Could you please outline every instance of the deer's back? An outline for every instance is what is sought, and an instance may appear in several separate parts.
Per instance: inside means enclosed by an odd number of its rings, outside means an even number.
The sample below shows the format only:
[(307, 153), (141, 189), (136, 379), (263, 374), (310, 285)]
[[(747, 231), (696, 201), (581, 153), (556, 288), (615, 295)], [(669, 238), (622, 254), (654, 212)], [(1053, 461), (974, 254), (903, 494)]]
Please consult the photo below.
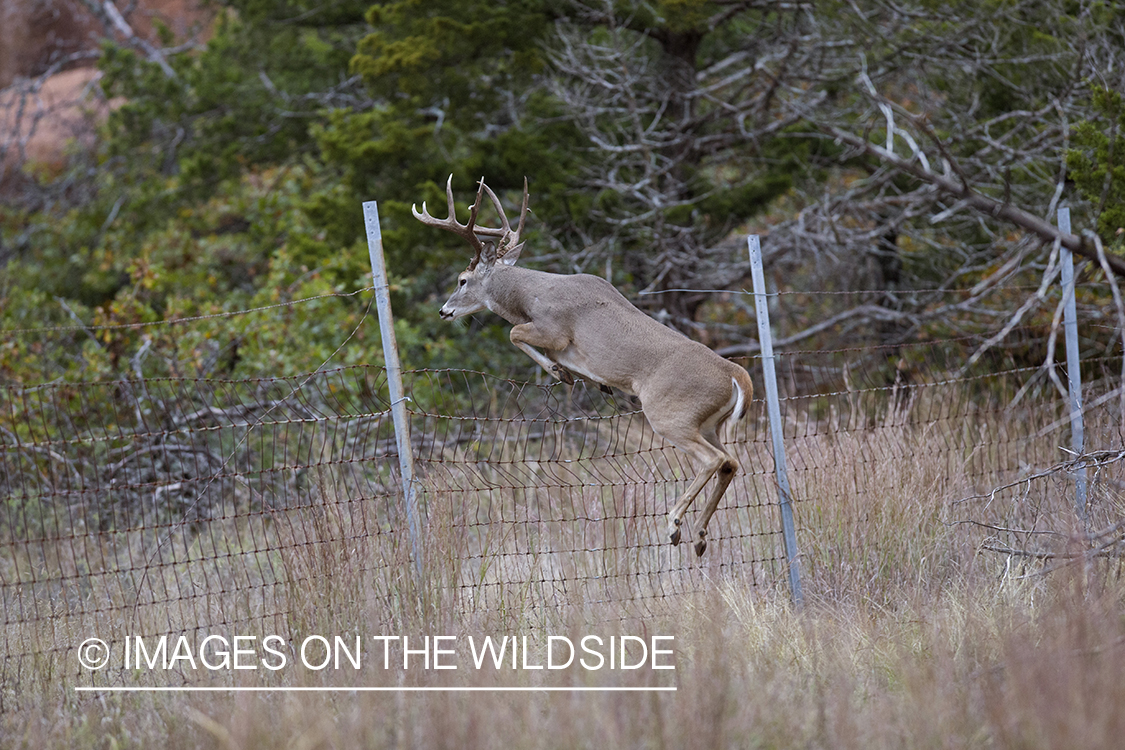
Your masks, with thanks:
[(570, 343), (567, 349), (557, 353), (557, 361), (565, 367), (616, 388), (641, 395), (656, 381), (676, 390), (685, 389), (699, 397), (712, 390), (714, 398), (726, 401), (730, 392), (730, 381), (741, 368), (718, 355), (706, 346), (651, 318), (632, 304), (606, 279), (587, 274), (561, 275), (545, 273), (525, 287), (529, 290), (529, 319), (552, 321), (566, 331)]

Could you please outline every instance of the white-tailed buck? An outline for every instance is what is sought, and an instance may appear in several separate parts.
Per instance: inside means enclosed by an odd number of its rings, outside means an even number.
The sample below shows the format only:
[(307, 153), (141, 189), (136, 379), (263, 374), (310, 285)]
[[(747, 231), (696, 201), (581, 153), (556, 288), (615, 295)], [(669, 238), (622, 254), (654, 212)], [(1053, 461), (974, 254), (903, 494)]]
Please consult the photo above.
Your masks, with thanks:
[[(441, 318), (451, 320), (487, 309), (513, 324), (510, 341), (551, 374), (570, 385), (575, 375), (638, 396), (652, 430), (694, 458), (699, 472), (668, 516), (671, 544), (680, 544), (683, 518), (690, 505), (712, 476), (719, 475), (699, 520), (695, 550), (699, 556), (705, 552), (708, 523), (735, 474), (738, 465), (719, 441), (719, 430), (728, 419), (746, 415), (753, 391), (748, 371), (645, 315), (603, 278), (587, 274), (561, 275), (516, 267), (528, 206), (526, 179), (518, 228), (513, 231), (497, 196), (482, 180), (466, 224), (457, 223), (451, 176), (447, 184), (448, 218), (439, 219), (412, 207), (413, 215), (425, 224), (453, 232), (473, 246), (474, 254), (466, 270), (458, 276), (457, 288), (440, 310)], [(499, 215), (502, 226), (494, 229), (477, 225), (482, 194), (487, 193)]]

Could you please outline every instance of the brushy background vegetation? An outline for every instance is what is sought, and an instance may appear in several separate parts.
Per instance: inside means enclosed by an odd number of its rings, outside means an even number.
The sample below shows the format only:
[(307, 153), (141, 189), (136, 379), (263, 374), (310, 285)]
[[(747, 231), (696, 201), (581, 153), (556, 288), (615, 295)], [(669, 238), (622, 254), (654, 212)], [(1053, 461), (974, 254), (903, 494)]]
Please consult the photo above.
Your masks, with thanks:
[[(210, 6), (212, 20), (195, 39), (176, 39), (157, 22), (150, 41), (106, 28), (101, 48), (54, 61), (51, 71), (96, 60), (112, 110), (95, 140), (81, 142), (59, 163), (17, 165), (16, 141), (6, 140), (0, 202), (0, 324), (7, 330), (75, 324), (124, 324), (234, 310), (366, 286), (368, 276), (360, 201), (379, 200), (403, 356), (409, 366), (533, 371), (505, 342), (501, 326), (484, 317), (465, 330), (443, 325), (433, 311), (467, 258), (457, 239), (412, 220), (411, 203), (438, 204), (448, 174), (463, 205), (480, 175), (510, 201), (530, 177), (533, 218), (525, 263), (542, 269), (603, 274), (646, 310), (730, 356), (757, 351), (745, 303), (691, 289), (739, 289), (749, 274), (742, 232), (761, 231), (772, 284), (785, 291), (865, 291), (865, 297), (780, 298), (775, 317), (782, 340), (809, 349), (995, 332), (997, 319), (1016, 311), (1051, 263), (1052, 236), (1026, 222), (1069, 204), (1076, 233), (1093, 230), (1115, 264), (1122, 239), (1119, 199), (1124, 182), (1121, 90), (1122, 10), (1113, 3), (1034, 0), (954, 3), (786, 4), (692, 0), (645, 2), (481, 2), (225, 0)], [(235, 377), (288, 374), (318, 367), (364, 307), (361, 297), (292, 314), (284, 324), (174, 342), (129, 331), (5, 337), (0, 344), (0, 379), (9, 384), (160, 374)], [(1033, 335), (1000, 344), (1015, 358), (1042, 363), (1053, 316), (1041, 300), (1021, 315)], [(341, 353), (346, 361), (380, 362), (378, 341), (367, 335)], [(1113, 317), (1106, 288), (1079, 301), (1090, 316)], [(857, 141), (886, 145), (888, 120), (894, 125), (892, 156), (854, 146)], [(9, 105), (34, 108), (35, 94), (24, 92)], [(961, 182), (955, 190), (935, 179), (951, 173)], [(953, 302), (926, 289), (967, 293)], [(1101, 278), (1100, 265), (1091, 263), (1081, 276)], [(1092, 235), (1079, 250), (1096, 260)]]

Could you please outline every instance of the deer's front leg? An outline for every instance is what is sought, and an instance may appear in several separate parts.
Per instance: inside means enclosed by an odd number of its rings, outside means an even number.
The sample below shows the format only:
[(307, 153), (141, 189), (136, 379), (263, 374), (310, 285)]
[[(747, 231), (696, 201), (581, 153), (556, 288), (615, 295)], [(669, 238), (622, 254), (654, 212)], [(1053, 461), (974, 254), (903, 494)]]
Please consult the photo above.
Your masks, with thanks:
[(561, 333), (548, 331), (532, 322), (514, 326), (511, 330), (510, 337), (511, 342), (545, 370), (567, 384), (573, 384), (574, 380), (570, 372), (543, 354), (538, 349), (554, 350), (558, 351), (566, 348), (569, 344), (567, 337)]

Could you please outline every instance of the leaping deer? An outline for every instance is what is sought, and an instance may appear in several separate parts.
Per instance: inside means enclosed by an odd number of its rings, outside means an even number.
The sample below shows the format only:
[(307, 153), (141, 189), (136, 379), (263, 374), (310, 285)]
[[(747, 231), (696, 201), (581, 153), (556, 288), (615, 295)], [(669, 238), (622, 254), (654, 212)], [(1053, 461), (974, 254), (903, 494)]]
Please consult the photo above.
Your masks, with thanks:
[[(429, 214), (423, 201), (421, 213), (412, 205), (413, 216), (425, 224), (452, 232), (468, 242), (475, 252), (466, 270), (459, 274), (456, 289), (439, 311), (443, 319), (452, 320), (488, 309), (513, 324), (510, 341), (556, 378), (570, 385), (577, 374), (607, 389), (611, 387), (638, 396), (653, 431), (692, 457), (700, 471), (668, 515), (671, 544), (679, 545), (684, 514), (711, 477), (719, 475), (700, 519), (695, 551), (700, 557), (706, 550), (707, 525), (737, 470), (736, 462), (719, 441), (719, 430), (727, 420), (744, 418), (753, 393), (748, 371), (641, 312), (605, 279), (588, 274), (562, 275), (517, 267), (529, 200), (526, 178), (518, 228), (513, 232), (497, 195), (481, 181), (467, 224), (457, 222), (451, 175), (447, 184), (448, 218), (439, 220)], [(477, 215), (485, 192), (498, 212), (502, 226), (496, 229), (477, 225)]]

